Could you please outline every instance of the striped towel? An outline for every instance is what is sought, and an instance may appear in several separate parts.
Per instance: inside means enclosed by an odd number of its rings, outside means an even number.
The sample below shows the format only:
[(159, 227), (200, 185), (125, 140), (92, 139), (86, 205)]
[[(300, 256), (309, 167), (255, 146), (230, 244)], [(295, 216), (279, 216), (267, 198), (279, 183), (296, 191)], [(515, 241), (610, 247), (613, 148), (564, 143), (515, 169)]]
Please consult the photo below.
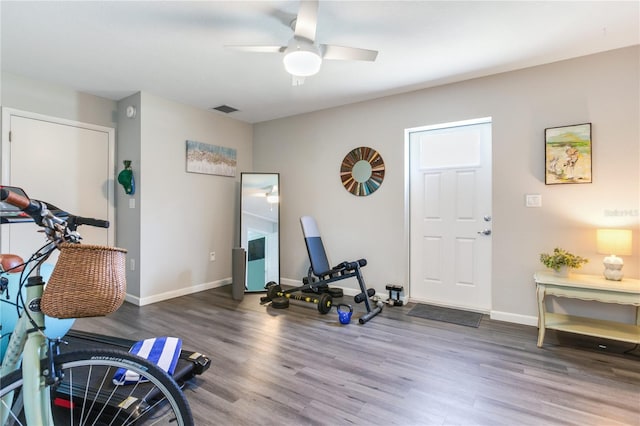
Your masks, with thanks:
[[(156, 364), (170, 375), (174, 373), (181, 351), (181, 339), (174, 337), (158, 337), (143, 340), (134, 344), (129, 351)], [(134, 384), (140, 381), (147, 381), (147, 379), (134, 372), (127, 370), (123, 368), (119, 368), (114, 375), (113, 382), (116, 385)]]

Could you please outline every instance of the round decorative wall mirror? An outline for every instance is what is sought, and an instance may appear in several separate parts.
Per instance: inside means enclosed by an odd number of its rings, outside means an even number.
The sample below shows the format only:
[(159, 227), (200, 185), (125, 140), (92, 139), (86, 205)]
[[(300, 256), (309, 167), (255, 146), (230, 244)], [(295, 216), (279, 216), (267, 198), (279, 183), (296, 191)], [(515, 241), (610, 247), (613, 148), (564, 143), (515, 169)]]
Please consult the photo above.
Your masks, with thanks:
[(344, 158), (341, 165), (340, 175), (342, 183), (346, 190), (357, 196), (367, 196), (373, 193), (379, 188), (383, 181), (385, 173), (385, 167), (384, 162), (380, 154), (374, 149), (367, 147), (358, 147), (349, 152)]

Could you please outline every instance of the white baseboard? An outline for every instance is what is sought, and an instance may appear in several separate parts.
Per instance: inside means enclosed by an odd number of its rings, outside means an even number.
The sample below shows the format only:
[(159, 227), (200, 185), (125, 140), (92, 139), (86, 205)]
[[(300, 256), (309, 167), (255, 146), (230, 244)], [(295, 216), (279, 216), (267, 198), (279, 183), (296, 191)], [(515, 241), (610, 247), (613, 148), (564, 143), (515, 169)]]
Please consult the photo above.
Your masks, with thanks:
[(302, 281), (300, 280), (291, 279), (287, 278), (281, 278), (280, 283), (282, 285), (290, 286), (293, 287), (297, 287), (303, 285)]
[[(195, 293), (232, 284), (232, 278), (227, 278), (213, 282), (205, 283), (190, 287), (178, 289), (171, 291), (142, 298), (127, 294), (124, 300), (138, 306), (142, 306), (159, 302), (177, 297)], [(523, 315), (519, 314), (492, 310), (489, 314), (491, 319), (494, 320), (515, 323), (525, 325), (534, 326), (538, 326), (538, 318), (534, 316)], [(332, 285), (332, 287), (342, 288), (344, 296), (355, 296), (360, 292), (358, 288), (347, 287), (343, 287)], [(282, 278), (280, 284), (295, 287), (303, 285), (301, 280)], [(388, 298), (388, 294), (377, 293), (383, 301)], [(401, 297), (404, 305), (410, 301), (408, 297), (405, 296)]]
[(228, 285), (232, 283), (232, 278), (225, 278), (225, 279), (184, 288), (178, 289), (163, 293), (141, 298), (128, 294), (126, 296), (124, 300), (138, 306), (142, 306), (159, 302), (177, 297), (200, 292), (203, 291)]
[(512, 313), (496, 311), (491, 310), (490, 315), (490, 319), (495, 320), (508, 322), (520, 324), (524, 325), (535, 326), (537, 327), (538, 323), (538, 318), (535, 316), (530, 316)]

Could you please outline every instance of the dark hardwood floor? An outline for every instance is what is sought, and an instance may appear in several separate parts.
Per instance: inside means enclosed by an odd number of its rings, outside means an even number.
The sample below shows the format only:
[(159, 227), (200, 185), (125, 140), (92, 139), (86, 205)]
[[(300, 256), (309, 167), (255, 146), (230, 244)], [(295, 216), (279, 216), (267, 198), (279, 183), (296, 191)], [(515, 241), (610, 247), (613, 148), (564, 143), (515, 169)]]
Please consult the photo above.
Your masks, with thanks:
[(292, 302), (289, 309), (279, 310), (259, 305), (260, 294), (247, 294), (242, 302), (233, 301), (228, 286), (142, 307), (126, 304), (108, 317), (77, 320), (73, 329), (95, 332), (137, 340), (162, 335), (181, 336), (185, 348), (206, 354), (213, 360), (210, 369), (190, 382), (186, 392), (198, 425), (605, 425), (640, 425), (640, 356), (626, 353), (633, 345), (548, 331), (543, 348), (536, 348), (537, 328), (483, 319), (478, 329), (406, 316), (412, 305), (388, 308), (364, 326), (357, 323), (362, 305), (355, 305), (354, 321), (347, 325), (340, 325), (335, 309), (326, 315), (320, 315), (314, 307)]

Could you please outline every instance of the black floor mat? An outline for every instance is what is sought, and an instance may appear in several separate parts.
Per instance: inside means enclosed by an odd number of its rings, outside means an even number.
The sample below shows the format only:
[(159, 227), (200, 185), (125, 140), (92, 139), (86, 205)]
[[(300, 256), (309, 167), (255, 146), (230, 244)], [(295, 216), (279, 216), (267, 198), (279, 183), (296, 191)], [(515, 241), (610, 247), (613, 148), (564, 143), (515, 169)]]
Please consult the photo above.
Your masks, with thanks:
[(452, 323), (465, 326), (474, 327), (478, 327), (481, 321), (483, 314), (474, 312), (437, 306), (425, 304), (418, 304), (410, 310), (407, 315), (433, 320)]

